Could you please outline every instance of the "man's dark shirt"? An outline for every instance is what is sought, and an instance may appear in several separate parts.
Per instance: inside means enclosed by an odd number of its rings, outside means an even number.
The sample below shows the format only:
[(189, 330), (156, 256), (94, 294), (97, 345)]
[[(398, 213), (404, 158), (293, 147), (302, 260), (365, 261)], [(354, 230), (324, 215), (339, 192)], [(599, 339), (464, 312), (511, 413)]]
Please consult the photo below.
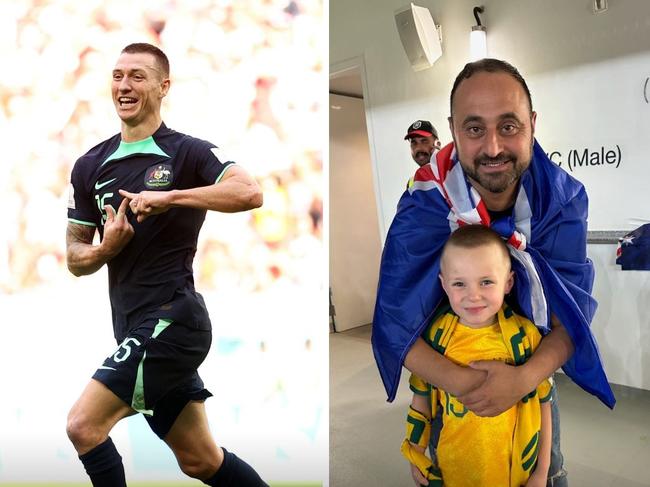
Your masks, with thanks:
[(497, 211), (489, 210), (488, 208), (488, 212), (491, 221), (495, 221), (500, 219), (504, 217), (511, 217), (513, 212), (514, 206), (514, 205), (509, 207), (504, 210)]
[[(211, 327), (202, 297), (194, 289), (192, 264), (196, 249), (197, 239), (207, 211), (188, 208), (172, 208), (166, 212), (149, 217), (140, 224), (128, 209), (127, 216), (135, 231), (134, 236), (122, 251), (108, 262), (109, 288), (115, 337), (119, 343), (129, 331), (148, 318), (161, 318), (179, 321), (189, 326), (206, 329)], [(97, 227), (102, 238), (106, 214), (103, 207), (110, 204), (116, 212), (122, 200), (119, 189), (137, 193), (143, 191), (168, 191), (174, 189), (185, 189), (215, 184), (233, 162), (222, 163), (216, 155), (216, 145), (171, 130), (163, 123), (153, 135), (141, 141), (130, 143), (122, 142), (120, 133), (97, 145), (77, 160), (72, 172), (68, 216), (69, 222)]]

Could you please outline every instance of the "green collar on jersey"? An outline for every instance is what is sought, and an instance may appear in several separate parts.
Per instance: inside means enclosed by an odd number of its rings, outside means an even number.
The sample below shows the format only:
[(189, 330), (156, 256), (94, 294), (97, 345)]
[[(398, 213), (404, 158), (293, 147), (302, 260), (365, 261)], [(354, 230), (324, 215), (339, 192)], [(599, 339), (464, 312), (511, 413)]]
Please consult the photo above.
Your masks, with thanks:
[(142, 140), (134, 142), (128, 142), (120, 141), (119, 147), (102, 163), (102, 165), (112, 160), (118, 160), (137, 154), (152, 154), (164, 156), (169, 158), (170, 156), (163, 151), (156, 143), (152, 135)]

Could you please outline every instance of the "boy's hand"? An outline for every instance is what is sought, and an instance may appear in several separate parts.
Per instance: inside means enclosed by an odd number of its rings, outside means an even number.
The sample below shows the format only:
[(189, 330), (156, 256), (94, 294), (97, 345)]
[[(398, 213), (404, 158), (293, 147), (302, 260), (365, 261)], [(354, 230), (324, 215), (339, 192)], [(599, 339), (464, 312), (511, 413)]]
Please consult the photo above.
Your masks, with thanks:
[(535, 469), (537, 470), (533, 472), (526, 483), (526, 487), (545, 487), (547, 484), (547, 475), (542, 473), (539, 469)]
[(416, 486), (427, 486), (429, 482), (422, 474), (418, 468), (414, 465), (409, 463), (411, 471), (411, 474)]
[[(411, 470), (411, 474), (416, 486), (427, 486), (429, 482), (416, 465), (409, 463), (410, 468)], [(426, 448), (420, 446), (412, 442), (409, 442), (412, 448), (419, 451), (424, 454), (426, 454)]]

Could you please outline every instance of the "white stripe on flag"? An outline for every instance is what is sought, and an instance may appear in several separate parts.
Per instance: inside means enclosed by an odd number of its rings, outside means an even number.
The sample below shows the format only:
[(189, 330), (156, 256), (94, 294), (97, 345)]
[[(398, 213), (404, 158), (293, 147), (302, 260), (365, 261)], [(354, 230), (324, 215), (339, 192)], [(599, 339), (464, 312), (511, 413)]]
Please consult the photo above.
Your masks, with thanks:
[(413, 195), (413, 192), (417, 190), (424, 191), (430, 190), (436, 187), (435, 183), (432, 181), (414, 181), (412, 185), (408, 188), (409, 193)]
[[(513, 257), (524, 266), (528, 275), (530, 286), (530, 295), (532, 314), (532, 320), (536, 326), (547, 330), (549, 329), (548, 316), (548, 307), (546, 297), (537, 271), (530, 255), (526, 251), (522, 251), (508, 245), (508, 249)], [(522, 295), (520, 299), (524, 298)]]

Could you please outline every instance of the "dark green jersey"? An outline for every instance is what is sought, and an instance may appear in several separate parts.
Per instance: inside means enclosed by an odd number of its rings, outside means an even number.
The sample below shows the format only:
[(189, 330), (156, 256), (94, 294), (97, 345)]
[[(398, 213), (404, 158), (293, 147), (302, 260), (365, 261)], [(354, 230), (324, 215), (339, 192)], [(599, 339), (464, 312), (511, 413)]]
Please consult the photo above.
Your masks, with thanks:
[[(115, 337), (120, 342), (132, 328), (147, 317), (156, 317), (183, 322), (187, 325), (205, 329), (211, 326), (202, 298), (194, 291), (192, 264), (196, 249), (198, 235), (207, 211), (187, 208), (173, 208), (159, 215), (151, 216), (139, 224), (129, 210), (127, 216), (135, 231), (134, 237), (120, 253), (108, 262), (109, 286)], [(99, 144), (77, 160), (72, 172), (68, 216), (70, 222), (97, 227), (102, 238), (106, 215), (103, 207), (110, 204), (116, 211), (122, 200), (119, 189), (137, 193), (145, 190), (160, 191), (191, 188), (215, 184), (233, 162), (221, 162), (214, 144), (171, 130), (163, 123), (153, 135), (141, 141), (130, 143), (123, 142), (118, 134)]]

